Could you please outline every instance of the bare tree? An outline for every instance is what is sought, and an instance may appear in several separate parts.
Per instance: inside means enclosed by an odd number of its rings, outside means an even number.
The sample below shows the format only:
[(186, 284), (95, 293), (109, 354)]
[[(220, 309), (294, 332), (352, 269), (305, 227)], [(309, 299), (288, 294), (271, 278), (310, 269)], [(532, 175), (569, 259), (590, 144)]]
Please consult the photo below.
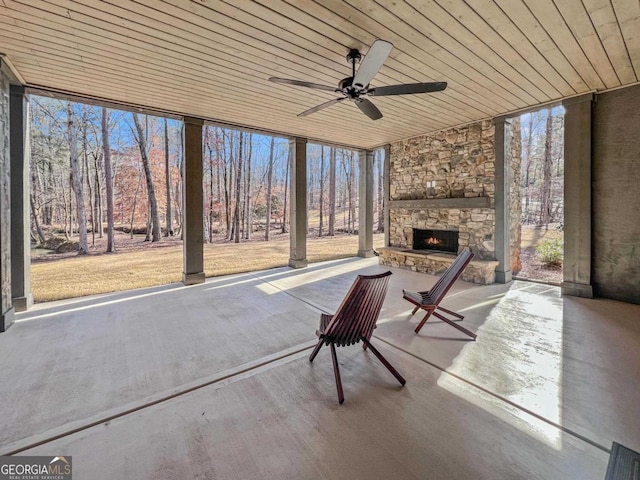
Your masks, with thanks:
[(176, 181), (175, 190), (176, 221), (180, 234), (180, 239), (184, 239), (183, 222), (183, 208), (182, 187), (184, 180), (184, 173), (183, 169), (184, 163), (184, 125), (183, 123), (177, 132), (177, 144), (179, 145), (178, 152), (178, 165), (179, 179)]
[[(231, 240), (231, 228), (232, 230), (231, 221), (230, 186), (231, 180), (230, 178), (229, 165), (232, 160), (231, 143), (232, 139), (223, 129), (223, 140), (222, 147), (224, 160), (222, 163), (222, 168), (224, 192), (225, 219), (227, 240)], [(227, 147), (230, 152), (227, 157)]]
[(219, 127), (214, 129), (215, 141), (215, 145), (217, 162), (216, 170), (217, 190), (217, 194), (216, 196), (218, 208), (217, 207), (218, 219), (218, 223), (220, 223), (222, 216), (221, 208), (222, 188), (221, 182), (222, 180), (222, 172), (223, 156), (221, 150), (221, 144), (220, 131)]
[(286, 171), (284, 181), (284, 198), (283, 209), (282, 226), (281, 233), (287, 233), (286, 224), (287, 199), (289, 180), (289, 174), (291, 159), (291, 150), (289, 147), (286, 163)]
[(168, 119), (164, 118), (164, 140), (165, 162), (166, 199), (166, 236), (173, 236), (172, 218), (171, 197), (171, 171), (170, 167), (169, 144), (168, 123)]
[(88, 254), (86, 219), (86, 212), (84, 203), (83, 186), (83, 180), (81, 177), (81, 171), (80, 160), (77, 149), (77, 126), (75, 123), (75, 116), (72, 103), (69, 102), (67, 110), (68, 118), (68, 138), (70, 154), (71, 174), (72, 188), (75, 194), (76, 200), (77, 216), (79, 235), (79, 244), (78, 255), (84, 255)]
[(321, 159), (320, 163), (319, 188), (319, 224), (318, 237), (322, 236), (323, 226), (323, 222), (324, 190), (324, 146), (321, 146)]
[(95, 233), (97, 228), (96, 219), (96, 212), (94, 206), (94, 195), (88, 159), (88, 110), (85, 104), (82, 109), (82, 127), (81, 132), (83, 164), (82, 169), (82, 178), (86, 179), (89, 201), (89, 211), (91, 216), (89, 220), (91, 224), (92, 247), (95, 247)]
[(266, 207), (266, 220), (265, 237), (265, 241), (269, 241), (270, 239), (271, 219), (272, 201), (271, 197), (272, 193), (273, 161), (274, 161), (274, 146), (275, 138), (271, 136), (270, 143), (270, 151), (268, 167), (267, 178), (267, 184)]
[(114, 228), (113, 179), (109, 136), (108, 115), (109, 117), (108, 109), (103, 107), (102, 110), (102, 135), (103, 151), (105, 174), (107, 213), (107, 245), (106, 252), (115, 252), (114, 235)]
[(205, 144), (208, 151), (209, 175), (209, 201), (208, 224), (208, 237), (209, 243), (213, 243), (213, 238), (214, 230), (213, 226), (214, 220), (214, 163), (213, 157), (214, 147), (212, 144), (211, 133), (211, 128), (206, 126), (205, 133)]
[(552, 123), (553, 118), (551, 108), (547, 109), (546, 131), (543, 170), (543, 181), (542, 183), (540, 221), (548, 230), (548, 225), (551, 212), (551, 184), (552, 150), (552, 138), (553, 134)]
[(378, 175), (377, 190), (377, 209), (378, 221), (377, 232), (380, 233), (384, 231), (384, 205), (383, 201), (384, 197), (384, 162), (388, 160), (383, 158), (380, 150), (375, 152), (375, 157), (377, 160), (377, 171)]
[(94, 217), (99, 236), (99, 238), (103, 238), (103, 214), (102, 191), (103, 182), (101, 181), (102, 157), (99, 153), (93, 153), (94, 163), (94, 178), (95, 184)]
[(158, 215), (158, 211), (153, 180), (149, 162), (147, 141), (146, 136), (140, 121), (139, 114), (135, 113), (132, 113), (137, 133), (137, 135), (134, 134), (140, 150), (143, 166), (146, 180), (152, 230), (152, 242), (156, 242), (161, 240), (160, 227)]
[(234, 213), (234, 243), (239, 243), (240, 239), (240, 220), (241, 182), (242, 178), (243, 156), (243, 149), (244, 133), (240, 132), (240, 137), (238, 151), (238, 156), (236, 176), (235, 206)]
[(253, 140), (253, 134), (249, 132), (246, 160), (247, 164), (246, 173), (245, 206), (245, 218), (246, 222), (245, 239), (249, 240), (251, 238), (252, 228), (252, 193), (251, 189), (252, 187), (251, 176), (252, 162)]
[(335, 234), (336, 187), (336, 151), (335, 147), (331, 147), (330, 150), (329, 183), (329, 215), (328, 236), (334, 236)]

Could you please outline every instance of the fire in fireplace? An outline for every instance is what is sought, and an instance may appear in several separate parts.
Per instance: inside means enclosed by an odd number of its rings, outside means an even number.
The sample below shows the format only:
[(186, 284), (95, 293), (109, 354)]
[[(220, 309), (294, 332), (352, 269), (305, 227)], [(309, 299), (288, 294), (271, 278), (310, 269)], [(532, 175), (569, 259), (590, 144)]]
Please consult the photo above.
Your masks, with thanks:
[(459, 232), (454, 230), (442, 230), (420, 229), (413, 228), (413, 250), (422, 250), (451, 253), (457, 254), (458, 250), (458, 242)]

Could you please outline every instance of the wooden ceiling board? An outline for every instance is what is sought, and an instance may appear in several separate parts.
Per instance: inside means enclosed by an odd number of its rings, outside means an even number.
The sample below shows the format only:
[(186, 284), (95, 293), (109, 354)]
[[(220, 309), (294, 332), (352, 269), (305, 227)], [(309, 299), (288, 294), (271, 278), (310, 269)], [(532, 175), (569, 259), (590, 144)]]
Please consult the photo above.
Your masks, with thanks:
[(636, 79), (640, 81), (640, 48), (630, 48), (630, 46), (634, 46), (640, 45), (640, 2), (637, 0), (611, 0), (613, 5), (616, 18), (621, 30), (625, 44), (625, 47), (633, 66)]
[[(632, 0), (0, 0), (0, 53), (6, 54), (29, 85), (54, 92), (74, 92), (80, 96), (202, 118), (206, 120), (360, 148), (371, 147), (552, 102), (575, 95), (638, 83), (640, 68), (640, 2)], [(277, 76), (336, 86), (341, 79), (350, 76), (350, 67), (345, 58), (349, 48), (359, 48), (364, 55), (377, 37), (393, 42), (395, 48), (372, 82), (372, 87), (428, 81), (448, 81), (447, 90), (432, 94), (371, 98), (385, 116), (379, 121), (370, 120), (348, 101), (302, 118), (296, 114), (340, 95), (329, 92), (271, 83), (267, 78)]]
[[(530, 79), (532, 83), (537, 84), (549, 97), (554, 98), (560, 96), (576, 94), (568, 82), (563, 79), (548, 62), (526, 39), (516, 28), (495, 30), (491, 26), (487, 19), (482, 18), (469, 4), (455, 0), (438, 0), (440, 6), (453, 18), (474, 35), (476, 43), (483, 43), (515, 70)], [(424, 5), (426, 0), (408, 0), (416, 9), (420, 5)], [(522, 54), (514, 46), (515, 44), (524, 49)]]
[[(621, 28), (610, 0), (584, 0), (584, 5), (590, 17), (592, 24), (619, 79), (622, 84), (636, 82), (636, 76), (622, 35)], [(640, 6), (640, 1), (635, 3)]]
[[(557, 24), (548, 26), (552, 32), (559, 32), (563, 29), (558, 28), (561, 23), (566, 23), (570, 31), (580, 48), (607, 88), (611, 88), (620, 85), (619, 79), (593, 26), (591, 19), (585, 9), (582, 0), (560, 0), (556, 2), (552, 0), (527, 0), (530, 7), (534, 11), (539, 11), (538, 16), (545, 19), (552, 17), (547, 12), (557, 10), (563, 18), (556, 20)], [(557, 43), (562, 50), (569, 43), (565, 38), (557, 35)], [(542, 20), (543, 26), (546, 21)], [(571, 51), (571, 55), (576, 54)]]

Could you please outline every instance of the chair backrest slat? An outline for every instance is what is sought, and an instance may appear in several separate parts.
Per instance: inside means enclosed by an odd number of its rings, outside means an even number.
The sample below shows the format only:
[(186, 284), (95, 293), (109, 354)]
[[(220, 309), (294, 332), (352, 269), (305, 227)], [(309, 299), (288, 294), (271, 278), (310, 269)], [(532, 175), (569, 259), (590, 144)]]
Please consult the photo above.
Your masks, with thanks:
[(464, 249), (442, 275), (438, 281), (429, 291), (429, 295), (436, 305), (439, 303), (470, 262), (474, 255), (470, 250)]
[(390, 271), (377, 275), (359, 275), (353, 284), (324, 333), (326, 338), (331, 340), (337, 345), (343, 346), (358, 343), (362, 337), (369, 339), (373, 332), (385, 298), (391, 273)]

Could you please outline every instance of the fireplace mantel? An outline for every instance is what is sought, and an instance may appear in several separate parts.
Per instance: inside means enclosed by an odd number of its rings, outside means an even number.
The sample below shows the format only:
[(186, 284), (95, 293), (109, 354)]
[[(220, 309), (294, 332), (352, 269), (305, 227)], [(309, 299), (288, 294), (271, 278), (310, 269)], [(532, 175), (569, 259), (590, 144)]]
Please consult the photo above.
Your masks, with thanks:
[(491, 208), (491, 197), (469, 197), (465, 198), (442, 198), (426, 199), (404, 200), (390, 200), (389, 204), (390, 208), (419, 209), (454, 209), (477, 208)]

